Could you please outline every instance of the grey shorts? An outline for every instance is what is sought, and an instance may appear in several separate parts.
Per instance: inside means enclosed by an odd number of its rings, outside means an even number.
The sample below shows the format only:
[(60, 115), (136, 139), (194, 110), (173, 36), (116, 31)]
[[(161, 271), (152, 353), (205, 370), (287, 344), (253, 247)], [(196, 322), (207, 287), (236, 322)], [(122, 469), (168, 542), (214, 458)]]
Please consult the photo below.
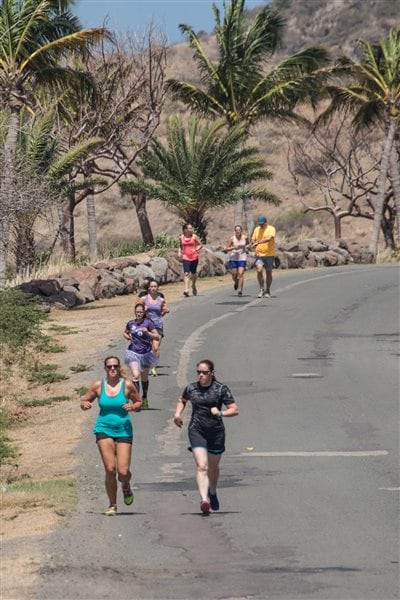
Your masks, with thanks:
[(275, 256), (256, 256), (255, 265), (259, 264), (263, 264), (264, 268), (268, 271), (273, 269)]
[(159, 360), (157, 356), (155, 355), (153, 351), (142, 354), (136, 353), (128, 349), (125, 354), (125, 364), (129, 366), (132, 363), (137, 363), (141, 372), (144, 369), (149, 369), (158, 365)]

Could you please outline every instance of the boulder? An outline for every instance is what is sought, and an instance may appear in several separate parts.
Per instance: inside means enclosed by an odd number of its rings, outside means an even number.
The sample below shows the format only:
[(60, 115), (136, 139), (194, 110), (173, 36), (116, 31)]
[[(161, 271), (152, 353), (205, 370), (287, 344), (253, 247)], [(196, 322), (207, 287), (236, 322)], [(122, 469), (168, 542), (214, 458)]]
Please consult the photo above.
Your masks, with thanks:
[(84, 281), (89, 285), (91, 289), (94, 289), (96, 284), (100, 280), (100, 275), (98, 270), (91, 266), (84, 266), (86, 267), (77, 268), (73, 270), (67, 272), (63, 275), (76, 280), (81, 284)]
[[(71, 291), (67, 291), (61, 290), (59, 293), (45, 298), (45, 304), (49, 306), (52, 309), (68, 310), (76, 306), (77, 302), (77, 298), (75, 293)], [(74, 289), (76, 293), (76, 288), (74, 288)]]
[(85, 303), (92, 302), (95, 300), (95, 296), (93, 290), (86, 281), (83, 281), (79, 286), (79, 291), (81, 295), (85, 300)]
[(37, 279), (39, 280), (33, 280), (29, 282), (21, 284), (20, 288), (23, 292), (32, 294), (40, 296), (44, 296), (48, 297), (59, 293), (61, 289), (60, 284), (57, 279), (51, 279), (43, 280)]
[(285, 252), (283, 253), (286, 259), (287, 263), (287, 268), (304, 268), (306, 265), (306, 257), (304, 252)]
[(307, 239), (303, 240), (303, 243), (307, 244), (309, 250), (315, 252), (321, 252), (326, 251), (329, 249), (329, 245), (326, 243), (316, 238), (309, 238), (311, 239)]
[(82, 305), (87, 303), (85, 296), (75, 287), (73, 286), (66, 286), (63, 288), (63, 292), (70, 292), (74, 294), (76, 299), (76, 301), (75, 305)]
[(168, 266), (168, 262), (166, 258), (160, 257), (153, 257), (151, 260), (150, 266), (154, 273), (154, 276), (157, 282), (163, 282)]
[(109, 298), (126, 293), (126, 285), (124, 281), (120, 281), (115, 275), (116, 274), (109, 271), (102, 270), (98, 272), (102, 275), (101, 276), (94, 289), (94, 294), (96, 299), (103, 298)]

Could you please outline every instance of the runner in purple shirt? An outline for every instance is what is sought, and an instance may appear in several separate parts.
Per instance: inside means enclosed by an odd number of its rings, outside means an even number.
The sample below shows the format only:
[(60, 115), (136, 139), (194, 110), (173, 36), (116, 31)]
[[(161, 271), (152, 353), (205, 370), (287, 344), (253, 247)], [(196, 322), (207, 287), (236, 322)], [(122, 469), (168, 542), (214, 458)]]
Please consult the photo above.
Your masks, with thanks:
[(128, 322), (123, 335), (130, 343), (125, 354), (125, 364), (128, 365), (132, 373), (134, 383), (139, 391), (140, 389), (140, 379), (142, 382), (142, 409), (148, 408), (148, 401), (147, 396), (149, 384), (148, 377), (149, 369), (158, 364), (158, 358), (152, 350), (152, 340), (159, 340), (159, 335), (153, 322), (145, 317), (145, 308), (142, 303), (137, 303), (134, 308), (135, 318)]

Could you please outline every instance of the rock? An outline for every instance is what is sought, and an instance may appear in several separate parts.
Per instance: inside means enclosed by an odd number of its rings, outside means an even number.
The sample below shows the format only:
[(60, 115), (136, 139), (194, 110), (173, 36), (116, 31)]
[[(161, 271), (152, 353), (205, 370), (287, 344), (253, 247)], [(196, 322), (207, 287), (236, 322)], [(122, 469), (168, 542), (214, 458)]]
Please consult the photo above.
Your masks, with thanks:
[(304, 268), (306, 265), (306, 257), (304, 252), (285, 252), (283, 253), (286, 259), (287, 263), (287, 268)]
[(95, 298), (93, 290), (86, 281), (83, 281), (79, 286), (79, 291), (85, 300), (85, 303), (92, 302), (96, 299)]
[(109, 298), (126, 293), (126, 286), (124, 281), (120, 281), (113, 272), (102, 270), (98, 272), (102, 274), (94, 289), (94, 295), (96, 299), (103, 298)]
[(63, 292), (70, 292), (74, 294), (76, 298), (76, 305), (83, 305), (87, 302), (85, 297), (76, 287), (72, 286), (66, 286), (63, 288)]
[(49, 305), (51, 308), (63, 310), (67, 310), (73, 307), (77, 304), (77, 298), (74, 292), (61, 290), (58, 294), (46, 297), (45, 304)]
[(60, 283), (55, 279), (49, 279), (45, 280), (33, 280), (29, 282), (21, 284), (19, 287), (23, 292), (41, 296), (52, 296), (60, 292), (61, 288)]
[(168, 262), (166, 258), (160, 257), (153, 257), (151, 260), (150, 266), (154, 274), (155, 279), (159, 283), (163, 282), (168, 266)]
[(75, 269), (67, 272), (63, 275), (76, 280), (80, 283), (84, 281), (89, 285), (91, 289), (94, 289), (96, 284), (100, 278), (99, 271), (93, 267), (89, 266), (84, 267)]

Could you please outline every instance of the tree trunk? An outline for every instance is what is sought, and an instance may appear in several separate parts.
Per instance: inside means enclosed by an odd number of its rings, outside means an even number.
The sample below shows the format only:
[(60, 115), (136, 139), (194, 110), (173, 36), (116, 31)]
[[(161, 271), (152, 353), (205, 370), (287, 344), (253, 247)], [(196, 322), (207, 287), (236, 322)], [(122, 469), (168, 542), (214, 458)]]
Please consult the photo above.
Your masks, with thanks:
[(92, 192), (86, 198), (87, 213), (88, 235), (88, 241), (89, 257), (91, 262), (95, 262), (97, 259), (97, 241), (96, 220), (95, 205), (94, 196)]
[(17, 274), (28, 274), (32, 272), (34, 268), (36, 260), (36, 248), (33, 227), (36, 216), (35, 214), (21, 213), (15, 216), (15, 221), (12, 226), (14, 241), (14, 251)]
[(373, 223), (372, 227), (370, 245), (369, 249), (373, 256), (375, 263), (377, 258), (379, 233), (382, 226), (382, 220), (385, 197), (385, 190), (386, 182), (389, 166), (390, 156), (393, 145), (397, 122), (397, 118), (389, 118), (389, 126), (382, 154), (378, 181), (377, 186), (377, 192)]
[(335, 240), (337, 240), (341, 238), (341, 217), (337, 215), (333, 212), (334, 221), (335, 233)]
[(0, 290), (5, 288), (7, 262), (9, 239), (9, 233), (10, 223), (13, 212), (13, 205), (12, 201), (13, 189), (13, 185), (15, 178), (15, 163), (20, 109), (17, 107), (12, 107), (9, 121), (7, 134), (4, 146), (4, 168), (3, 177), (0, 186)]
[(239, 225), (243, 226), (243, 220), (244, 222), (243, 215), (243, 200), (238, 200), (235, 205), (234, 220), (234, 225)]
[(397, 246), (400, 247), (400, 158), (395, 143), (393, 143), (390, 158), (390, 175), (395, 206), (396, 208), (397, 237)]
[(74, 236), (74, 216), (75, 200), (73, 194), (62, 201), (60, 209), (60, 233), (63, 251), (68, 261), (74, 261), (76, 257), (75, 241)]
[(143, 241), (145, 244), (154, 245), (154, 239), (150, 223), (147, 212), (146, 205), (146, 197), (142, 192), (136, 195), (132, 195), (132, 201), (135, 207), (137, 217)]
[(251, 236), (254, 229), (253, 204), (253, 200), (252, 198), (250, 199), (245, 199), (243, 202), (243, 207), (246, 224), (247, 230), (248, 235)]

